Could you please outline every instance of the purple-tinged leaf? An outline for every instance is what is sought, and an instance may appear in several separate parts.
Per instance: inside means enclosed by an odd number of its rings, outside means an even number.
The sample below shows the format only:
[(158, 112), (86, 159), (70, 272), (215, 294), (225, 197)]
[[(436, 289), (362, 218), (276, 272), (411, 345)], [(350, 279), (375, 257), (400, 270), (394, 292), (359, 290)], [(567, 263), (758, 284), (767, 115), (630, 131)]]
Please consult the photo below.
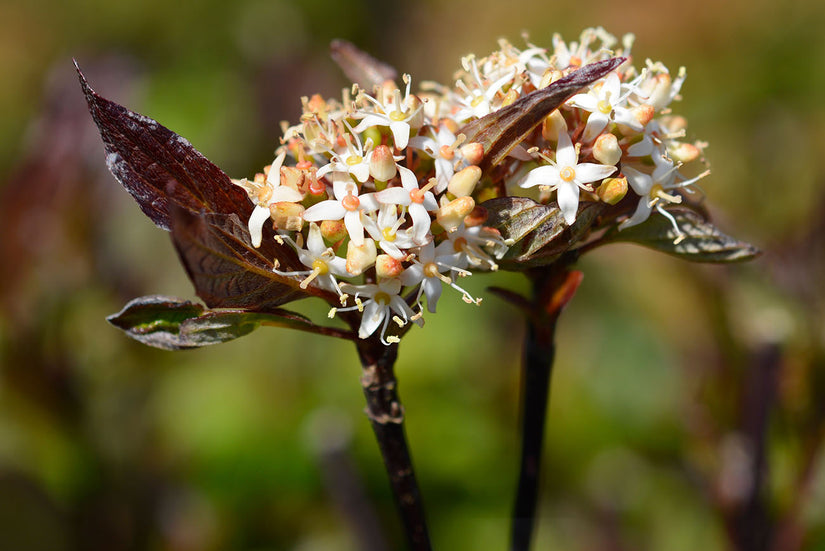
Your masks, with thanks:
[(391, 66), (374, 58), (348, 41), (337, 39), (332, 41), (330, 48), (331, 56), (348, 78), (363, 88), (369, 90), (376, 86), (380, 86), (387, 81), (395, 81), (398, 75), (397, 71)]
[(561, 211), (555, 202), (544, 205), (523, 197), (503, 197), (485, 201), (482, 205), (489, 212), (486, 225), (498, 229), (505, 240), (512, 243), (503, 258), (498, 261), (501, 268), (507, 270), (520, 270), (550, 264), (564, 253), (572, 248), (584, 238), (603, 209), (603, 205), (599, 203), (580, 202), (576, 220), (572, 226), (567, 225)]
[(311, 286), (306, 289), (301, 289), (297, 280), (291, 277), (280, 276), (273, 271), (275, 260), (283, 271), (302, 269), (294, 251), (287, 245), (279, 246), (272, 241), (272, 247), (251, 248), (247, 226), (236, 215), (214, 214), (196, 214), (180, 208), (174, 208), (171, 215), (172, 238), (181, 260), (195, 288), (197, 295), (211, 308), (241, 308), (262, 312), (271, 311), (279, 305), (308, 296), (318, 296), (330, 302), (337, 302), (337, 296)]
[(75, 64), (90, 111), (104, 142), (107, 165), (114, 176), (136, 200), (145, 214), (158, 226), (170, 230), (170, 204), (191, 212), (234, 213), (246, 220), (253, 207), (245, 192), (231, 182), (227, 175), (199, 152), (185, 139), (151, 119), (134, 112), (97, 94), (89, 85), (79, 67)]
[(122, 330), (130, 337), (144, 344), (167, 350), (189, 349), (227, 342), (250, 333), (262, 325), (288, 328), (352, 339), (356, 338), (354, 333), (318, 326), (299, 314), (279, 309), (265, 313), (230, 310), (209, 311), (199, 304), (171, 297), (152, 295), (131, 300), (120, 312), (106, 318), (110, 323)]
[(645, 222), (621, 231), (615, 231), (605, 238), (605, 242), (631, 242), (693, 262), (725, 263), (751, 260), (760, 254), (759, 250), (752, 245), (738, 240), (723, 233), (700, 214), (689, 208), (675, 207), (667, 210), (673, 217), (684, 236), (681, 240), (672, 224), (666, 217), (654, 214)]
[(541, 89), (528, 94), (509, 105), (465, 125), (460, 131), (466, 136), (466, 143), (477, 142), (483, 144), (484, 158), (480, 165), (483, 171), (498, 164), (540, 124), (544, 118), (583, 88), (605, 76), (626, 60), (626, 58), (613, 58), (587, 65)]

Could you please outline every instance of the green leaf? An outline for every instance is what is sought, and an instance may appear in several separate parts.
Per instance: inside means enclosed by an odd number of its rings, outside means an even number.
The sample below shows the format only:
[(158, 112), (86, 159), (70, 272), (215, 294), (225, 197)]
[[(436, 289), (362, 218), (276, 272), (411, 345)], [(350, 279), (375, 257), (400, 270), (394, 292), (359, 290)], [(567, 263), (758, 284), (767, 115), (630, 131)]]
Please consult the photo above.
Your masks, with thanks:
[(284, 327), (344, 337), (348, 335), (317, 326), (303, 316), (284, 310), (277, 310), (265, 313), (230, 310), (209, 311), (199, 304), (177, 298), (152, 295), (132, 300), (118, 313), (107, 318), (110, 323), (122, 330), (130, 337), (144, 344), (167, 350), (178, 350), (194, 348), (230, 341), (250, 333), (262, 325)]
[(690, 261), (699, 262), (720, 263), (737, 262), (749, 260), (759, 255), (760, 251), (752, 245), (738, 240), (723, 233), (715, 226), (695, 211), (676, 207), (668, 210), (686, 237), (677, 241), (678, 235), (671, 223), (666, 217), (653, 215), (643, 223), (621, 231), (613, 232), (605, 238), (605, 242), (631, 242)]

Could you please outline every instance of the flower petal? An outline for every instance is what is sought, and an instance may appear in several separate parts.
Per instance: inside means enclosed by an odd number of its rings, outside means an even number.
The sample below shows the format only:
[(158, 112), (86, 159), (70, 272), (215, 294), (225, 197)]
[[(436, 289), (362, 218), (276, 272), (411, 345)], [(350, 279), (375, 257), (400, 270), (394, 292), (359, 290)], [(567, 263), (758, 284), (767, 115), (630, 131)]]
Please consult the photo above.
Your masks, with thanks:
[(562, 182), (558, 185), (557, 192), (557, 197), (558, 203), (567, 224), (572, 225), (575, 220), (578, 208), (579, 194), (579, 187), (574, 183)]

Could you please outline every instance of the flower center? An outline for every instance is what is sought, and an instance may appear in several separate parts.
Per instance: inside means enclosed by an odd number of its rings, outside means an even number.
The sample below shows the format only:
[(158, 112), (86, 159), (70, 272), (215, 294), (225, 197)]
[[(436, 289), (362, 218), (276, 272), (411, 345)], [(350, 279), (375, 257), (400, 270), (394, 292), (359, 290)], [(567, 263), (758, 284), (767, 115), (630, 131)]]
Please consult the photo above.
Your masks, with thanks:
[(384, 238), (384, 240), (389, 242), (393, 242), (396, 240), (396, 236), (395, 229), (392, 227), (387, 227), (382, 230), (382, 234)]
[(471, 101), (470, 106), (474, 108), (479, 106), (485, 98), (481, 95), (478, 95)]
[(391, 301), (391, 297), (387, 293), (383, 292), (379, 292), (374, 295), (373, 300), (377, 303), (383, 306), (387, 306)]
[(452, 160), (454, 157), (454, 151), (452, 147), (445, 145), (441, 145), (439, 152), (441, 157), (447, 160)]
[(394, 110), (389, 114), (389, 118), (392, 120), (397, 122), (405, 120), (406, 116), (405, 113), (402, 112), (398, 110)]
[(363, 159), (361, 156), (357, 155), (350, 155), (346, 160), (346, 164), (350, 166), (354, 166), (359, 164), (362, 163)]
[(311, 266), (313, 270), (317, 272), (318, 275), (325, 275), (329, 272), (329, 268), (327, 263), (321, 259), (317, 259), (313, 261)]
[(463, 252), (467, 247), (467, 242), (466, 238), (462, 237), (459, 238), (454, 240), (453, 247), (456, 252)]
[(314, 178), (309, 181), (308, 188), (309, 193), (315, 196), (318, 196), (322, 194), (326, 191), (326, 187), (323, 182), (322, 182)]
[(436, 277), (439, 275), (438, 267), (433, 261), (424, 265), (423, 270), (424, 275), (429, 278)]
[(612, 112), (612, 106), (609, 101), (605, 100), (600, 100), (597, 104), (597, 109), (602, 113), (606, 115)]
[(559, 174), (561, 179), (566, 182), (570, 182), (574, 180), (575, 176), (575, 170), (571, 167), (564, 167)]
[(342, 199), (341, 203), (344, 208), (348, 211), (357, 211), (360, 205), (360, 201), (357, 196), (353, 195), (350, 191), (350, 193)]

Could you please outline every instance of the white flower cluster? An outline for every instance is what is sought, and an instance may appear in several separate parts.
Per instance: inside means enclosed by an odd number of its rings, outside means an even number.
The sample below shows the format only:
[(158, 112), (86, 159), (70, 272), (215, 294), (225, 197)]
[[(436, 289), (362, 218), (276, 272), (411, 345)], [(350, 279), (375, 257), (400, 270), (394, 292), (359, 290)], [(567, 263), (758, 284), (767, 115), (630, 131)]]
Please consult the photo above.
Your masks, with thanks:
[(397, 339), (387, 335), (388, 322), (421, 324), (422, 297), (432, 313), (445, 285), (460, 292), (466, 302), (479, 303), (455, 282), (475, 270), (494, 270), (508, 246), (497, 231), (484, 225), (486, 216), (478, 204), (487, 199), (509, 195), (529, 195), (544, 203), (556, 200), (567, 224), (574, 223), (580, 201), (602, 201), (614, 206), (624, 199), (629, 187), (637, 198), (619, 225), (621, 229), (644, 222), (654, 209), (670, 219), (679, 235), (675, 221), (663, 207), (681, 201), (680, 189), (688, 192), (698, 178), (686, 179), (678, 171), (681, 165), (701, 157), (702, 143), (684, 143), (686, 120), (670, 113), (670, 103), (677, 98), (686, 74), (682, 68), (674, 78), (663, 64), (650, 62), (639, 72), (628, 62), (573, 97), (553, 113), (498, 166), (483, 172), (483, 144), (468, 142), (460, 130), (464, 124), (491, 113), (589, 63), (617, 56), (630, 57), (631, 35), (620, 42), (601, 28), (585, 30), (577, 42), (567, 43), (555, 34), (550, 50), (528, 44), (523, 51), (502, 40), (499, 49), (485, 58), (465, 57), (453, 88), (427, 82), (419, 94), (411, 94), (411, 78), (405, 74), (403, 91), (390, 81), (368, 93), (353, 87), (340, 102), (316, 96), (304, 99), (301, 124), (287, 128), (275, 162), (253, 178), (234, 181), (246, 190), (255, 208), (248, 222), (253, 245), (260, 246), (263, 224), (272, 223), (278, 238), (294, 248), (306, 271), (276, 273), (301, 278), (301, 286), (313, 285), (338, 294), (342, 307), (336, 311), (359, 310), (363, 315), (358, 337), (366, 338), (378, 330), (384, 343)]

